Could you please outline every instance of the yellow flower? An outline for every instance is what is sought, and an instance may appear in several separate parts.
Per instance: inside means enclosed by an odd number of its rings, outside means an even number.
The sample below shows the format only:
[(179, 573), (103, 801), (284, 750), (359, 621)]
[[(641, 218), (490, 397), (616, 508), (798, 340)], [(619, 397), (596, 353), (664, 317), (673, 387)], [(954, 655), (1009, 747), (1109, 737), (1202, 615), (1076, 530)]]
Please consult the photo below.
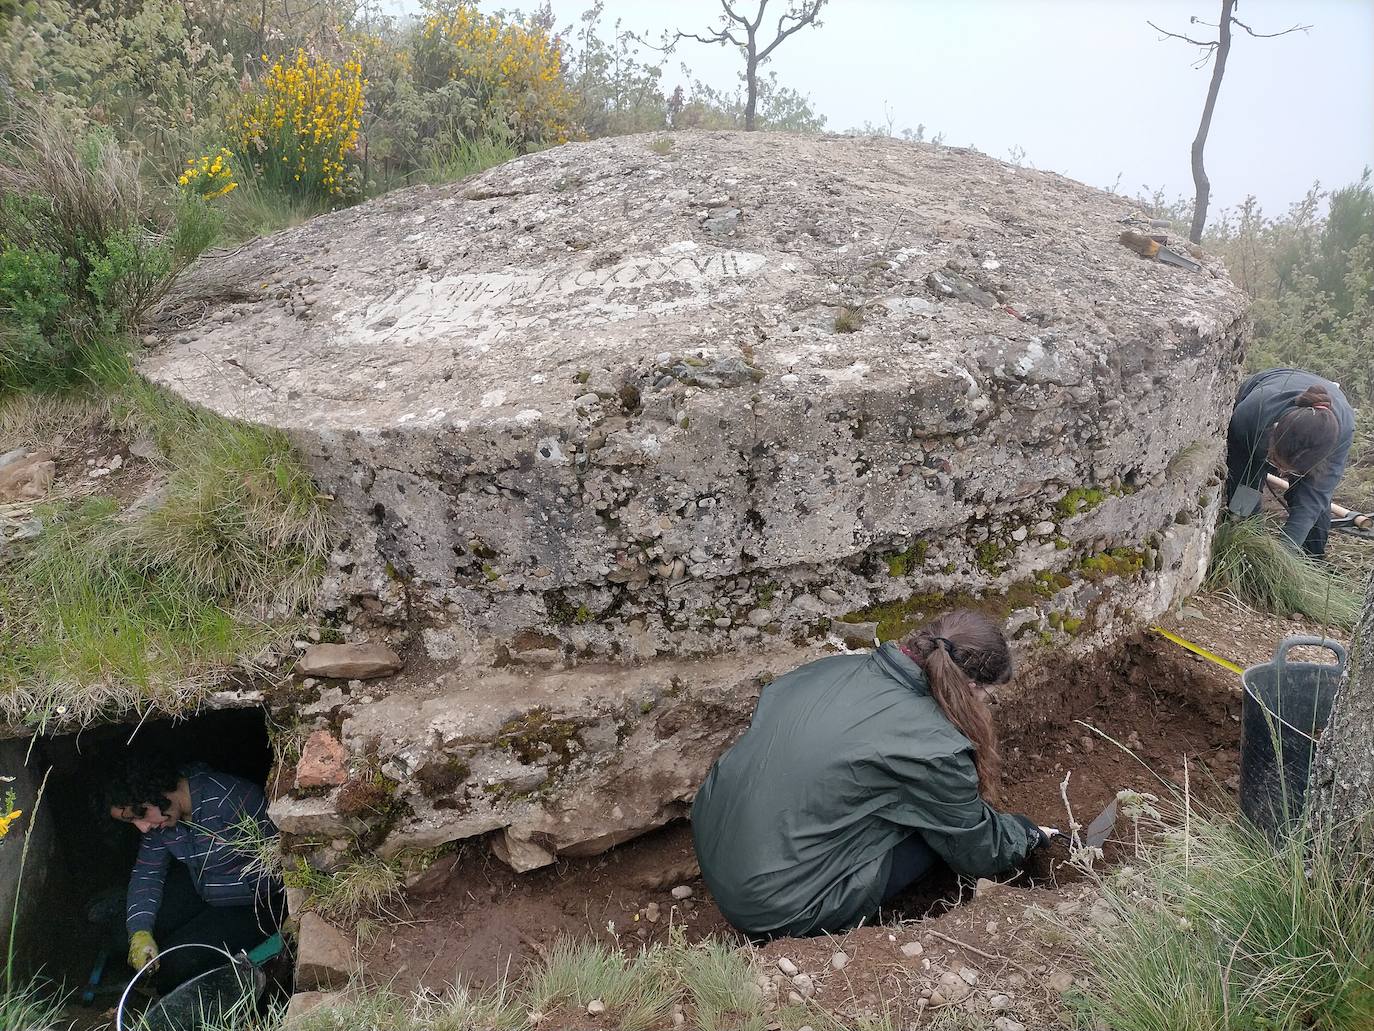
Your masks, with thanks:
[(12, 824), (19, 820), (23, 814), (22, 810), (14, 810), (6, 814), (0, 816), (0, 839), (2, 839), (9, 833)]

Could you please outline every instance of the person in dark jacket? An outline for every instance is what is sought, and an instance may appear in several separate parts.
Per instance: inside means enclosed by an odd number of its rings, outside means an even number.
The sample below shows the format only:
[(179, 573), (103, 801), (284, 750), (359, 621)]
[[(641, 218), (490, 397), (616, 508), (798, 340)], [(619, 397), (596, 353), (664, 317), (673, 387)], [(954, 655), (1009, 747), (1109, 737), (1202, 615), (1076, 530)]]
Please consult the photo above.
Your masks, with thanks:
[(986, 799), (995, 798), (1001, 772), (992, 718), (984, 697), (988, 687), (1009, 681), (1013, 665), (1003, 633), (984, 616), (964, 610), (949, 613), (898, 643), (888, 642), (872, 653), (828, 657), (802, 666), (763, 688), (750, 728), (714, 765), (695, 798), (691, 815), (695, 847), (704, 879), (726, 919), (750, 937), (805, 936), (846, 930), (873, 916), (881, 904), (921, 879), (940, 858), (963, 876), (993, 876), (1017, 867), (1054, 833), (1026, 817), (998, 812)]
[[(1300, 369), (1277, 368), (1255, 374), (1242, 383), (1228, 431), (1228, 467), (1227, 500), (1231, 513), (1244, 517), (1258, 513), (1267, 477), (1275, 476), (1288, 482), (1283, 497), (1289, 511), (1282, 533), (1292, 546), (1313, 557), (1324, 556), (1333, 520), (1332, 504), (1335, 491), (1343, 475), (1354, 434), (1355, 414), (1337, 384)], [(1374, 517), (1342, 511), (1343, 520), (1362, 531), (1374, 524)]]
[(132, 758), (117, 770), (106, 785), (105, 796), (112, 818), (133, 825), (142, 835), (127, 894), (126, 925), (129, 937), (129, 964), (137, 970), (157, 959), (155, 986), (163, 993), (201, 972), (226, 962), (208, 949), (180, 949), (161, 958), (161, 951), (186, 943), (213, 945), (235, 952), (253, 948), (278, 930), (283, 915), (281, 882), (255, 864), (252, 843), (276, 835), (261, 787), (199, 763), (178, 767), (159, 755)]

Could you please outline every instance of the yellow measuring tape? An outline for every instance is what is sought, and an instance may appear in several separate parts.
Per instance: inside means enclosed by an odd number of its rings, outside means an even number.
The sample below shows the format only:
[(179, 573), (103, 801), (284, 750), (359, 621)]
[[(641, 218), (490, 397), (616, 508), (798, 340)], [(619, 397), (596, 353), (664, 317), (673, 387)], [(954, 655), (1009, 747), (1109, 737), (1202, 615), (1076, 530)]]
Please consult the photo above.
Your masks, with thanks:
[(1201, 657), (1229, 671), (1239, 675), (1244, 672), (1242, 667), (1177, 635), (1158, 626), (1150, 628), (1172, 642)]

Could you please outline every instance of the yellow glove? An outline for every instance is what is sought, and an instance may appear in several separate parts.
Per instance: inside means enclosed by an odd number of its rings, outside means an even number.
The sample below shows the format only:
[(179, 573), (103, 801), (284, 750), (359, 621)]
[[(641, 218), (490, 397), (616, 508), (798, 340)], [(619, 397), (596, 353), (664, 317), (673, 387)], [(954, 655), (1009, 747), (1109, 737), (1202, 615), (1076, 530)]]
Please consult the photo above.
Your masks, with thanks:
[(137, 971), (141, 971), (147, 964), (156, 959), (159, 954), (159, 949), (150, 931), (138, 931), (131, 936), (128, 957), (128, 964)]

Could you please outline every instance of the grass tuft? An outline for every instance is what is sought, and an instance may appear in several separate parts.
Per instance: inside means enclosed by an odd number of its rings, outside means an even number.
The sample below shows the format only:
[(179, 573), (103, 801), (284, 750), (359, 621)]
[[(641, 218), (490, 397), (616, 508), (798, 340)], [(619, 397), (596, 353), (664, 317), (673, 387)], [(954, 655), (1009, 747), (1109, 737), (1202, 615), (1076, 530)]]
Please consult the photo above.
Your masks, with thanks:
[(675, 997), (672, 987), (660, 974), (661, 950), (653, 949), (629, 956), (599, 942), (563, 942), (555, 945), (529, 985), (529, 999), (534, 1009), (547, 1013), (561, 1007), (582, 1011), (595, 998), (605, 1003), (608, 1015), (622, 1031), (647, 1031), (668, 1024)]
[(834, 317), (833, 327), (835, 332), (845, 334), (857, 332), (862, 327), (864, 320), (862, 307), (842, 306)]
[(1360, 599), (1354, 582), (1342, 573), (1326, 568), (1298, 553), (1283, 540), (1270, 520), (1257, 517), (1248, 519), (1226, 519), (1220, 526), (1214, 539), (1206, 584), (1209, 589), (1229, 592), (1252, 607), (1283, 615), (1299, 613), (1324, 624), (1345, 629), (1353, 627), (1359, 615)]
[[(398, 865), (372, 854), (365, 854), (332, 874), (314, 870), (302, 859), (296, 867), (284, 869), (284, 878), (287, 886), (305, 889), (308, 894), (306, 906), (332, 922), (353, 924), (363, 917), (378, 914), (401, 899), (405, 879)], [(263, 850), (261, 862), (270, 863), (270, 854)]]
[(1168, 829), (1141, 851), (1140, 860), (1104, 881), (1104, 893), (1121, 923), (1099, 931), (1076, 928), (1083, 954), (1091, 964), (1083, 1003), (1088, 1016), (1118, 1031), (1256, 1031), (1268, 1028), (1349, 1029), (1374, 1027), (1374, 855), (1338, 856), (1325, 840), (1298, 835), (1277, 849), (1258, 831), (1227, 816), (1192, 811), (1186, 830)]

